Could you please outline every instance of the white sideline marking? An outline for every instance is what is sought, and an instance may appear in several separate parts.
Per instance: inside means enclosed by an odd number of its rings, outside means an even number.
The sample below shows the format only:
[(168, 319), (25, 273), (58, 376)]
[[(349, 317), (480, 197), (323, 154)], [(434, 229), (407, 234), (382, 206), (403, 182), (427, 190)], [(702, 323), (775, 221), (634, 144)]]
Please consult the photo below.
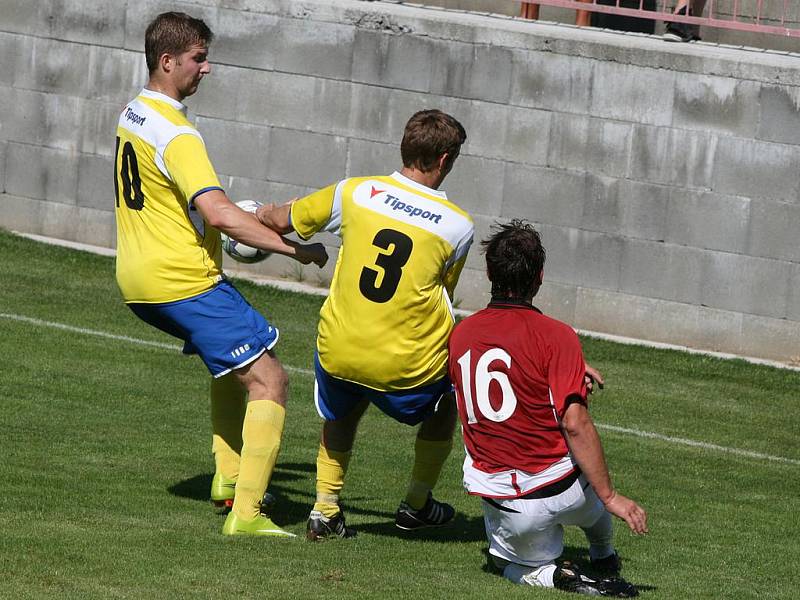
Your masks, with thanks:
[[(682, 438), (668, 436), (660, 434), (599, 423), (594, 423), (598, 428), (624, 434), (662, 441), (669, 443), (722, 452), (744, 457), (765, 460), (787, 464), (800, 465), (800, 460), (766, 454)], [(137, 338), (47, 321), (15, 314), (0, 313), (0, 318), (29, 323), (33, 325), (49, 327), (86, 335), (89, 335), (174, 351), (181, 351), (182, 347), (178, 345), (145, 340)], [(312, 370), (283, 365), (287, 370), (307, 375), (314, 375)]]
[(709, 450), (713, 450), (750, 458), (760, 459), (789, 464), (800, 465), (800, 460), (766, 454), (734, 448), (726, 447), (710, 443), (697, 441), (684, 438), (673, 437), (660, 434), (598, 423), (595, 423), (597, 428), (611, 431), (650, 439), (654, 439), (670, 443), (694, 447)]
[[(55, 322), (46, 321), (20, 315), (4, 313), (0, 313), (0, 318), (29, 323), (35, 325), (42, 326), (69, 331), (76, 333), (121, 341), (163, 349), (181, 352), (182, 346), (174, 344), (145, 340), (122, 335), (84, 328), (77, 327)], [(314, 375), (312, 370), (283, 365), (286, 370), (309, 375)]]

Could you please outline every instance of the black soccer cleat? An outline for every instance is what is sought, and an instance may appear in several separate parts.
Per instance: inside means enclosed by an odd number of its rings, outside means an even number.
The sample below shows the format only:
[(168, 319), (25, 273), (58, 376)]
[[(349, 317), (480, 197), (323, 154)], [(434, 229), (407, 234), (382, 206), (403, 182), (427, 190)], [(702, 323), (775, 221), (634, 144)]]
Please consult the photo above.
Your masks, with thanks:
[(276, 504), (277, 500), (272, 494), (267, 491), (265, 491), (260, 504), (260, 514), (265, 516), (270, 517), (273, 509)]
[(325, 517), (320, 511), (312, 510), (307, 521), (306, 536), (309, 541), (316, 541), (327, 538), (339, 537), (340, 538), (349, 538), (354, 537), (358, 534), (355, 530), (346, 526), (344, 514), (341, 511), (333, 517)]
[(595, 580), (581, 573), (574, 563), (566, 561), (556, 568), (553, 576), (554, 587), (561, 590), (589, 596), (599, 596), (623, 598), (630, 598), (638, 596), (638, 591), (635, 586), (619, 577), (612, 577)]
[(455, 514), (455, 510), (451, 505), (434, 500), (430, 491), (425, 504), (421, 509), (417, 510), (410, 507), (405, 501), (401, 502), (395, 516), (395, 525), (400, 529), (408, 531), (441, 526), (446, 524), (454, 518)]
[(617, 576), (621, 571), (622, 566), (621, 563), (621, 559), (616, 551), (603, 559), (591, 560), (591, 567), (598, 574), (605, 576)]

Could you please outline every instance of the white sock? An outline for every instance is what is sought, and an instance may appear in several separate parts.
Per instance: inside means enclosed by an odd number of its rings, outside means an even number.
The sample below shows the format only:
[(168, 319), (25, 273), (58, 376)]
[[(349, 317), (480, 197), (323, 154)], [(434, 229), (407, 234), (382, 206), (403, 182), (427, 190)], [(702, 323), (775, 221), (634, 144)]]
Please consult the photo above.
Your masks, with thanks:
[(554, 587), (553, 576), (556, 569), (556, 565), (551, 563), (538, 567), (532, 567), (511, 563), (504, 568), (503, 573), (504, 577), (517, 584), (539, 587)]

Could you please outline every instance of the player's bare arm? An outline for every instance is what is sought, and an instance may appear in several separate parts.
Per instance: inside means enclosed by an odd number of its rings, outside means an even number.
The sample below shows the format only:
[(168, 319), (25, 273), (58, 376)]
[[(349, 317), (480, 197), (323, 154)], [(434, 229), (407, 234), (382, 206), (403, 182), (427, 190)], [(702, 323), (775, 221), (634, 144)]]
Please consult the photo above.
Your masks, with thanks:
[(296, 198), (281, 205), (267, 204), (262, 205), (256, 212), (256, 216), (263, 225), (281, 234), (286, 234), (295, 231), (290, 222), (290, 215), (291, 207)]
[(614, 490), (608, 471), (600, 438), (585, 405), (579, 402), (573, 402), (566, 410), (561, 424), (571, 453), (595, 491), (610, 513), (624, 520), (635, 534), (647, 533), (647, 515), (642, 507)]
[(269, 252), (273, 252), (289, 256), (304, 264), (316, 263), (320, 268), (326, 264), (328, 256), (323, 244), (301, 244), (284, 238), (272, 229), (263, 225), (256, 216), (241, 209), (231, 202), (222, 190), (210, 190), (197, 197), (193, 202), (207, 223), (234, 239)]

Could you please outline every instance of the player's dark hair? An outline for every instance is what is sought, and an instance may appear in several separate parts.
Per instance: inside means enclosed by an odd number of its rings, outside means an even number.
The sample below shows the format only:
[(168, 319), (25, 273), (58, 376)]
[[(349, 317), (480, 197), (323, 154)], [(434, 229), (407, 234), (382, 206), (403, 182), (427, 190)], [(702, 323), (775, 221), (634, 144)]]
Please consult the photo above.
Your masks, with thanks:
[(492, 298), (522, 300), (532, 297), (538, 289), (540, 283), (539, 276), (545, 263), (546, 253), (539, 234), (529, 222), (519, 219), (515, 219), (505, 224), (495, 224), (492, 235), (481, 242), (485, 253), (488, 276), (492, 284)]
[(448, 153), (448, 165), (452, 166), (460, 151), (460, 147), (466, 141), (466, 133), (464, 127), (453, 117), (439, 110), (431, 109), (417, 112), (407, 122), (401, 144), (401, 154), (403, 165), (408, 168), (415, 168), (423, 172), (429, 172), (436, 167), (439, 159), (443, 154)]
[(159, 57), (165, 54), (178, 55), (199, 44), (209, 45), (213, 39), (213, 33), (203, 20), (192, 17), (188, 14), (177, 12), (165, 12), (157, 16), (148, 26), (145, 33), (145, 55), (148, 70), (150, 74), (154, 73), (158, 65)]

